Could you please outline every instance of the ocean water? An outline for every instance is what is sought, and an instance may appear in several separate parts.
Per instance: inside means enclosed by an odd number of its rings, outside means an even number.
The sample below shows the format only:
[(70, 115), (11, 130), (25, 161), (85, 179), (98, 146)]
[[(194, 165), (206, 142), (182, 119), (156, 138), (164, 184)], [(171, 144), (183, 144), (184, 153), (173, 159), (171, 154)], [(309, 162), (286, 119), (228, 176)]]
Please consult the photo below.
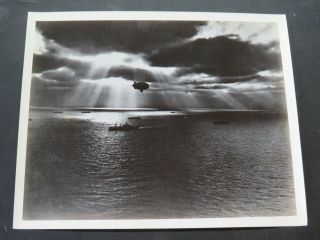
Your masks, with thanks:
[[(88, 112), (70, 111), (31, 110), (29, 121), (23, 218), (31, 220), (44, 219), (130, 219), (163, 218), (275, 216), (295, 215), (295, 202), (287, 119), (282, 117), (258, 113), (249, 114), (236, 112), (210, 114), (162, 111), (92, 111)], [(123, 132), (111, 132), (107, 129), (114, 124), (127, 123), (137, 126), (141, 126), (139, 130)], [(231, 124), (216, 124), (227, 119)]]

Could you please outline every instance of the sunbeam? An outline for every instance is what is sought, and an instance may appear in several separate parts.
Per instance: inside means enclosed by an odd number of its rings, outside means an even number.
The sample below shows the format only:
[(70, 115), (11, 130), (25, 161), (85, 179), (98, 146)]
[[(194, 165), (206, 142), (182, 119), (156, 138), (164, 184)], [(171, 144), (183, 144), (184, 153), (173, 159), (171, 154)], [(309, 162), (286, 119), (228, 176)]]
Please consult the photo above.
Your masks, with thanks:
[(222, 101), (226, 103), (230, 108), (239, 109), (246, 109), (248, 108), (239, 101), (239, 100), (232, 96), (228, 90), (223, 89), (221, 90), (217, 90), (215, 91), (215, 95)]
[(82, 79), (74, 91), (74, 93), (68, 101), (68, 105), (73, 106), (82, 105), (80, 106), (99, 107), (122, 108), (138, 108), (138, 103), (141, 98), (137, 92), (133, 90), (130, 82), (122, 78), (100, 78), (102, 79), (94, 80)]

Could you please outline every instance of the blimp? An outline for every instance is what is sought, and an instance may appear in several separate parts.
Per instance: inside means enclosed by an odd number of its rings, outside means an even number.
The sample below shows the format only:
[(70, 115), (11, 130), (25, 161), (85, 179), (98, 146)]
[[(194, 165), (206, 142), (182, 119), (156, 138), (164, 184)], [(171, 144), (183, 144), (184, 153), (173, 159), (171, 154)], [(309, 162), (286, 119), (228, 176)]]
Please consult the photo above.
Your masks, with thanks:
[(137, 89), (141, 91), (139, 92), (143, 92), (143, 90), (145, 90), (149, 88), (149, 84), (145, 82), (138, 82), (134, 81), (133, 85), (132, 85), (134, 89)]

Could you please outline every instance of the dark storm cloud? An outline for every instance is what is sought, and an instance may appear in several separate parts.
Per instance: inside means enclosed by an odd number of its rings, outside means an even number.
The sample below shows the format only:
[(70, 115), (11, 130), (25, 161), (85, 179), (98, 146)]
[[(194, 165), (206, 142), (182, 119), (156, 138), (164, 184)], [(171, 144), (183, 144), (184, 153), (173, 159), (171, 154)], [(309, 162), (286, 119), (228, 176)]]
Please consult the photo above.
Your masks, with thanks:
[(177, 22), (171, 21), (169, 22), (163, 21), (87, 21), (85, 22), (73, 21), (67, 22), (37, 22), (37, 27), (46, 39), (51, 39), (64, 46), (82, 51), (82, 52), (89, 53), (112, 50), (137, 53), (142, 52), (150, 52), (159, 47), (168, 44), (192, 37), (197, 33), (197, 27), (205, 24), (205, 22), (185, 22), (181, 21)]
[(260, 79), (267, 82), (270, 79), (266, 78), (262, 78), (259, 74), (255, 74), (242, 76), (219, 77), (215, 77), (208, 75), (208, 77), (203, 79), (199, 73), (198, 75), (198, 79), (196, 74), (193, 74), (191, 78), (188, 78), (188, 75), (182, 77), (185, 79), (178, 84), (185, 85), (194, 85), (211, 84), (215, 83), (216, 84), (221, 83), (225, 84), (229, 83), (248, 82), (248, 81)]
[(73, 70), (66, 67), (62, 67), (54, 70), (49, 70), (42, 72), (41, 76), (42, 78), (55, 80), (61, 82), (68, 83), (72, 83), (78, 80), (78, 79)]
[(38, 88), (56, 88), (73, 87), (77, 85), (79, 78), (72, 69), (70, 69), (66, 67), (62, 67), (52, 70), (48, 70), (43, 72), (39, 74), (33, 74), (32, 80), (33, 86), (33, 87)]
[(46, 54), (40, 55), (42, 54), (34, 54), (33, 57), (33, 66), (32, 71), (35, 73), (39, 73), (48, 70), (53, 69), (64, 66), (67, 64), (64, 61), (57, 59), (54, 57), (50, 55)]
[(217, 80), (216, 78), (215, 83), (226, 83), (224, 84), (231, 83), (235, 83), (252, 82), (256, 81), (257, 82), (278, 82), (283, 80), (283, 77), (281, 76), (263, 76), (258, 73), (254, 74), (241, 76), (237, 76), (221, 77), (217, 77)]
[(58, 81), (54, 79), (47, 79), (43, 78), (40, 76), (33, 76), (32, 79), (32, 88), (35, 89), (52, 89), (65, 88), (69, 88), (74, 87), (74, 84), (70, 82), (66, 82)]
[(54, 55), (48, 54), (34, 54), (33, 59), (33, 67), (32, 71), (35, 73), (40, 73), (49, 70), (56, 69), (62, 67), (67, 67), (75, 70), (75, 71), (79, 76), (83, 76), (87, 72), (90, 67), (90, 64), (82, 61), (76, 60), (71, 59), (66, 57), (58, 57)]
[(205, 90), (212, 89), (227, 89), (228, 87), (229, 86), (221, 85), (215, 85), (211, 86), (201, 85), (200, 86), (196, 86), (192, 89), (199, 89), (197, 90), (201, 89)]
[(207, 39), (199, 39), (162, 49), (157, 52), (150, 55), (147, 59), (155, 66), (173, 66), (182, 67), (185, 69), (179, 74), (196, 73), (204, 73), (221, 76), (237, 76), (254, 74), (260, 71), (271, 69), (280, 69), (281, 65), (279, 53), (275, 51), (271, 51), (270, 48), (274, 47), (274, 43), (270, 44), (254, 44), (225, 36), (216, 37)]

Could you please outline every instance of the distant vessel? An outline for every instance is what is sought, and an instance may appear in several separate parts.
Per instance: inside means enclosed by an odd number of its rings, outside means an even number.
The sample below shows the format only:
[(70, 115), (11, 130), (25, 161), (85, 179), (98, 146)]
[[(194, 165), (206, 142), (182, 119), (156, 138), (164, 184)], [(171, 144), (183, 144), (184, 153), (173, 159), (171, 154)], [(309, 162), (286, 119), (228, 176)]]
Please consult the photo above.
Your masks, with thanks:
[(53, 113), (64, 113), (61, 111), (53, 111)]
[(215, 121), (212, 123), (217, 124), (231, 124), (231, 121)]
[(128, 131), (135, 130), (139, 129), (139, 126), (133, 126), (126, 123), (127, 124), (116, 126), (118, 125), (116, 125), (109, 127), (109, 129), (107, 130), (112, 131)]
[(140, 117), (129, 117), (128, 119), (132, 120), (135, 119), (143, 119)]
[(80, 113), (92, 113), (89, 111), (83, 111)]

